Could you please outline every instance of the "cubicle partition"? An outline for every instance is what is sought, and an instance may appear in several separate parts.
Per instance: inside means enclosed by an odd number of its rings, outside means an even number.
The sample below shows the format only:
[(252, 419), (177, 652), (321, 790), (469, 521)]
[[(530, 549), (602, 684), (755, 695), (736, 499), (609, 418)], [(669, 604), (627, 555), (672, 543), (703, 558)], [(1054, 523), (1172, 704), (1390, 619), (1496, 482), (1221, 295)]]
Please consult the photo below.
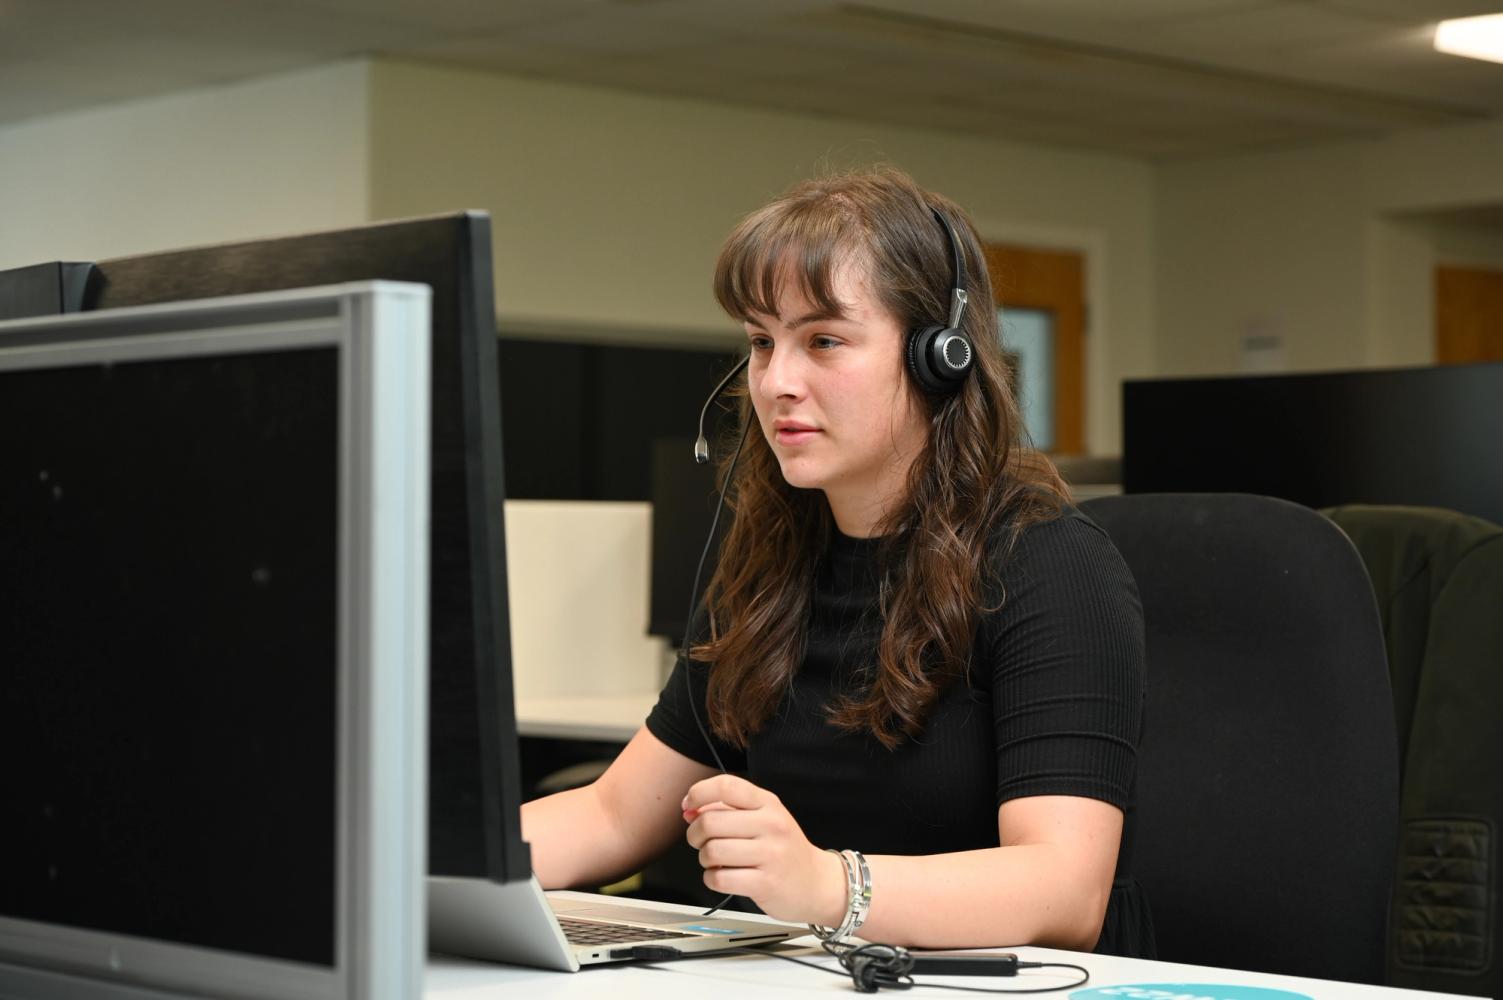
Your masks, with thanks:
[(1128, 380), (1123, 390), (1123, 484), (1125, 492), (1240, 492), (1274, 496), (1317, 508), (1353, 503), (1438, 506), (1503, 524), (1503, 462), (1498, 459), (1503, 428), (1503, 362), (1280, 375)]

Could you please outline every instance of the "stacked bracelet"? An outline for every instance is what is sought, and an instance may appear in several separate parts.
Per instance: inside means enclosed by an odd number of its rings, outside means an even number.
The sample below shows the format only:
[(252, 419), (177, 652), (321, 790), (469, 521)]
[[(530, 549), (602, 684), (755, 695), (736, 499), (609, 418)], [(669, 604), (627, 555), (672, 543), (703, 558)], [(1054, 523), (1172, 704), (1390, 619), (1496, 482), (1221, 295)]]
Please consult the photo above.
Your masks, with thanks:
[(863, 855), (859, 851), (826, 849), (841, 858), (846, 873), (847, 887), (847, 905), (844, 917), (840, 925), (834, 928), (809, 923), (810, 930), (822, 941), (841, 941), (853, 935), (864, 923), (869, 909), (872, 892), (872, 887), (869, 867)]

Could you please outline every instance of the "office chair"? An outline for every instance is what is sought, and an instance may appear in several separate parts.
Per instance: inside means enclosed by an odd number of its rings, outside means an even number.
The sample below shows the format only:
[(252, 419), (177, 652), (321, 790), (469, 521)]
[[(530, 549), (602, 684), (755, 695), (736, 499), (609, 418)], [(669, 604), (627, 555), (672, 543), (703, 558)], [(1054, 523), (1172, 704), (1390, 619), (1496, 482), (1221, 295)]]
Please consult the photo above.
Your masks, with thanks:
[(1377, 610), (1366, 572), (1349, 540), (1327, 520), (1308, 508), (1270, 498), (1236, 494), (1148, 494), (1093, 498), (1079, 507), (1107, 531), (1137, 579), (1145, 614), (1148, 688), (1137, 778), (1137, 828), (1132, 867), (1153, 911), (1159, 956), (1163, 960), (1357, 982), (1383, 982), (1385, 922), (1396, 849), (1398, 766), (1393, 707)]
[(1503, 825), (1503, 786), (1496, 763), (1503, 752), (1503, 728), (1498, 727), (1503, 695), (1503, 527), (1450, 510), (1423, 507), (1351, 505), (1321, 511), (1350, 536), (1373, 581), (1385, 633), (1401, 757), (1400, 844), (1390, 925), (1387, 985), (1428, 991), (1496, 996), (1503, 992), (1503, 915), (1499, 911), (1498, 832)]

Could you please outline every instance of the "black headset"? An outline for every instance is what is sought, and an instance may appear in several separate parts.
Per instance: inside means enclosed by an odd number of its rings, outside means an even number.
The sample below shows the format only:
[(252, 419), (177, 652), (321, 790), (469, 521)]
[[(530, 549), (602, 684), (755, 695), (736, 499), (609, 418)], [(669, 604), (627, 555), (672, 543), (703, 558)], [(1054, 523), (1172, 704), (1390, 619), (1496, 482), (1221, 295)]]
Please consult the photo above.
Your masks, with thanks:
[(960, 387), (972, 367), (974, 352), (970, 339), (960, 326), (964, 310), (967, 304), (966, 277), (959, 239), (951, 223), (941, 212), (931, 207), (932, 213), (946, 235), (953, 259), (953, 282), (948, 323), (914, 329), (908, 334), (906, 349), (907, 368), (914, 380), (926, 392), (936, 395), (952, 393)]

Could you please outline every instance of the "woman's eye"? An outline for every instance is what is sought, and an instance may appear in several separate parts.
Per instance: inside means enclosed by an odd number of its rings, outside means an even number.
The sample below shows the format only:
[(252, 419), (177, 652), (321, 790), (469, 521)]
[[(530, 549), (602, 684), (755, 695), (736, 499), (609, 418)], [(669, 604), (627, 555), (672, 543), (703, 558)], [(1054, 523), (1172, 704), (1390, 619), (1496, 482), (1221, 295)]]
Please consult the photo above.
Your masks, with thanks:
[(753, 351), (759, 351), (765, 350), (771, 346), (771, 342), (770, 338), (764, 337), (753, 337), (749, 339), (749, 344)]
[(827, 336), (815, 336), (811, 342), (813, 347), (818, 350), (828, 350), (838, 346), (839, 342), (835, 338)]

